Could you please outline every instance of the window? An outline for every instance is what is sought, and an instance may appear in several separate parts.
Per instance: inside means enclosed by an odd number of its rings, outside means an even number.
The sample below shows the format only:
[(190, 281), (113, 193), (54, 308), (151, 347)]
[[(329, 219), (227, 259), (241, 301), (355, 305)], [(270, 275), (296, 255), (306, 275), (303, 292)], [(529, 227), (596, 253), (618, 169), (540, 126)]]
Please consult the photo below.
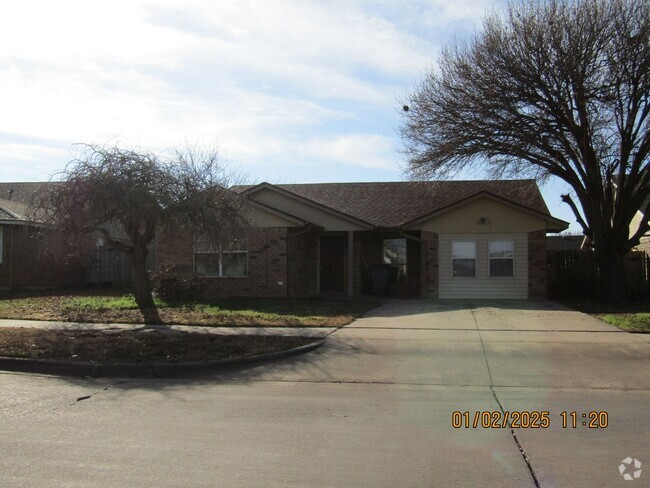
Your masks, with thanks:
[(384, 239), (383, 244), (383, 262), (396, 269), (397, 273), (396, 282), (401, 282), (405, 281), (406, 277), (407, 251), (407, 244), (405, 238), (399, 238), (397, 239)]
[(217, 277), (244, 277), (248, 275), (248, 259), (247, 244), (245, 240), (238, 239), (233, 241), (227, 245), (209, 245), (199, 240), (195, 245), (194, 259), (195, 273), (200, 276)]
[(476, 277), (476, 241), (452, 241), (452, 277)]
[(514, 276), (514, 240), (489, 240), (489, 269), (490, 277), (510, 277)]
[(0, 265), (3, 261), (4, 250), (3, 243), (3, 226), (0, 226)]

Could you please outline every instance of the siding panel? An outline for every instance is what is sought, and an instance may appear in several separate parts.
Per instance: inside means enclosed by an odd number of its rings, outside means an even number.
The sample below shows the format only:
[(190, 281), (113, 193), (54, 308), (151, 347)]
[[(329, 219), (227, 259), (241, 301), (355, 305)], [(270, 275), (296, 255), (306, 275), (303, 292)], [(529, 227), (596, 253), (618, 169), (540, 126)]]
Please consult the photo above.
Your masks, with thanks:
[[(514, 234), (440, 234), (439, 239), (439, 260), (440, 298), (485, 298), (524, 299), (528, 298), (528, 249), (527, 234), (522, 233)], [(514, 240), (515, 255), (514, 270), (514, 277), (489, 277), (488, 240), (497, 240), (510, 239)], [(452, 277), (451, 242), (455, 240), (472, 240), (477, 242), (477, 277)]]

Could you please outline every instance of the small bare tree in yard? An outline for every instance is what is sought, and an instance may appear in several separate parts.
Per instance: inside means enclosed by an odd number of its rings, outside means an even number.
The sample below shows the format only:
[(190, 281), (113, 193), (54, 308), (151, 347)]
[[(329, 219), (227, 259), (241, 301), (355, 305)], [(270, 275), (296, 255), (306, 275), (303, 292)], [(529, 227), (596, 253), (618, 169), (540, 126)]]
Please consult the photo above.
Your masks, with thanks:
[(229, 177), (215, 152), (204, 152), (192, 149), (182, 150), (169, 157), (113, 147), (107, 148), (94, 145), (84, 146), (83, 156), (69, 163), (66, 169), (54, 176), (60, 183), (48, 186), (47, 191), (39, 196), (34, 205), (34, 210), (41, 220), (58, 230), (70, 240), (79, 242), (90, 233), (100, 235), (108, 245), (127, 254), (133, 273), (135, 301), (149, 321), (156, 320), (157, 316), (146, 266), (148, 248), (157, 230), (173, 230), (176, 235), (234, 235), (246, 224), (240, 210), (241, 200), (228, 189)]
[[(573, 192), (563, 196), (587, 236), (591, 239), (601, 271), (601, 292), (607, 297), (617, 300), (623, 297), (625, 286), (623, 258), (649, 229), (650, 210), (643, 206), (650, 196), (650, 0), (540, 0), (510, 5), (504, 15), (492, 14), (484, 20), (483, 30), (467, 42), (448, 46), (440, 56), (438, 68), (430, 71), (406, 102), (402, 129), (412, 177), (448, 177), (466, 168), (488, 168), (493, 176), (521, 175), (541, 179), (554, 175), (569, 184)], [(639, 227), (630, 231), (630, 224), (639, 208), (647, 212)]]

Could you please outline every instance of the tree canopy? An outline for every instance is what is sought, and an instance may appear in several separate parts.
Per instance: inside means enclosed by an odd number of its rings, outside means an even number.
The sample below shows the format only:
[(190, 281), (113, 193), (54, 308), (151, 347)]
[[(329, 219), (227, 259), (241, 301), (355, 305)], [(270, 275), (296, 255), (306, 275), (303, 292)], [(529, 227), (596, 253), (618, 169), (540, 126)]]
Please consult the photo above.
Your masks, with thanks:
[[(623, 257), (648, 230), (650, 187), (650, 0), (539, 0), (512, 4), (503, 13), (495, 12), (485, 18), (482, 30), (466, 41), (447, 46), (440, 55), (437, 65), (428, 72), (407, 100), (401, 129), (411, 176), (417, 178), (450, 177), (467, 168), (485, 168), (494, 176), (524, 176), (542, 179), (552, 176), (565, 180), (573, 191), (562, 198), (571, 208), (585, 235), (591, 238), (603, 272), (603, 281), (616, 281), (609, 286), (621, 286), (622, 275), (611, 276)], [(629, 231), (632, 220), (638, 210), (646, 212), (639, 227)]]
[(93, 232), (104, 239), (107, 245), (127, 253), (133, 271), (136, 302), (142, 310), (155, 308), (146, 267), (148, 247), (158, 229), (181, 234), (223, 237), (236, 235), (245, 224), (244, 214), (240, 211), (241, 199), (228, 189), (230, 176), (215, 152), (192, 149), (179, 150), (168, 156), (114, 147), (107, 148), (95, 145), (83, 145), (83, 156), (70, 162), (66, 168), (53, 177), (60, 182), (48, 186), (45, 193), (39, 195), (34, 207), (39, 220), (58, 230), (70, 240), (81, 241), (83, 236)]

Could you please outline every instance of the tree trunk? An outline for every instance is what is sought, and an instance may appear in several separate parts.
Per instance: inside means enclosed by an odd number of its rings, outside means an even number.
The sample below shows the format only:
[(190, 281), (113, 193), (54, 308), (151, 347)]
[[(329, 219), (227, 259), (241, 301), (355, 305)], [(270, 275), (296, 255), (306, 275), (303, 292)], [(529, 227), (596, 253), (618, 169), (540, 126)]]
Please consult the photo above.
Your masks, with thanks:
[(602, 255), (597, 255), (597, 259), (600, 271), (599, 282), (600, 299), (609, 303), (621, 303), (627, 300), (625, 273), (625, 255)]
[(138, 249), (134, 248), (128, 254), (133, 273), (134, 295), (136, 303), (142, 313), (147, 324), (160, 323), (160, 319), (153, 297), (152, 290), (146, 268), (146, 260), (148, 252), (145, 245)]

